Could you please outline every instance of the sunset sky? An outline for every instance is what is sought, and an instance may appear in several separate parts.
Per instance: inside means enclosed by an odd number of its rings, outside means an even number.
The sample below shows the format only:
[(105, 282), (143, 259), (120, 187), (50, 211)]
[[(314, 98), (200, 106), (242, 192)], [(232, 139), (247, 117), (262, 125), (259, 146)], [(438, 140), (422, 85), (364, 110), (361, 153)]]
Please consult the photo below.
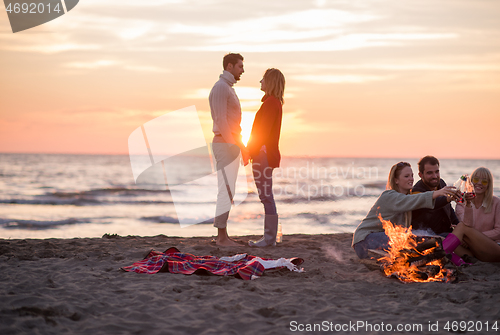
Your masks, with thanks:
[[(240, 52), (245, 58), (245, 72), (235, 86), (244, 112), (256, 112), (260, 104), (259, 80), (268, 67), (277, 67), (284, 73), (287, 81), (280, 148), (283, 155), (301, 155), (359, 157), (419, 157), (429, 153), (441, 158), (477, 158), (500, 159), (500, 2), (496, 0), (342, 1), (319, 1), (290, 0), (284, 1), (150, 0), (146, 1), (112, 0), (81, 0), (75, 8), (58, 19), (25, 31), (13, 33), (2, 1), (0, 7), (0, 152), (108, 154), (128, 154), (128, 136), (144, 123), (169, 112), (195, 105), (206, 137), (211, 138), (211, 121), (207, 95), (222, 71), (222, 56), (229, 52)], [(243, 127), (251, 127), (251, 114), (245, 114)]]

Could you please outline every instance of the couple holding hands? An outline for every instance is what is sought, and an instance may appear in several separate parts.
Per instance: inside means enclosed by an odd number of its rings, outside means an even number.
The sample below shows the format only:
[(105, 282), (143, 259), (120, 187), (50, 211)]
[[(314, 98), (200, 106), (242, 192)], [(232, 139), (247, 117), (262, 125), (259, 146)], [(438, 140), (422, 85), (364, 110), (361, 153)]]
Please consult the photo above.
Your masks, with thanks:
[(233, 86), (240, 78), (244, 72), (243, 57), (239, 54), (231, 53), (224, 56), (223, 61), (223, 72), (211, 90), (209, 97), (214, 136), (212, 146), (217, 168), (218, 190), (214, 225), (218, 230), (216, 244), (222, 246), (242, 246), (239, 243), (229, 238), (227, 231), (227, 223), (233, 199), (241, 154), (245, 166), (251, 159), (254, 178), (261, 202), (264, 206), (265, 217), (264, 222), (264, 236), (258, 241), (249, 241), (249, 246), (263, 247), (271, 245), (275, 245), (278, 226), (278, 216), (272, 190), (272, 177), (273, 169), (279, 167), (281, 157), (279, 149), (279, 140), (281, 128), (283, 99), (285, 84), (284, 75), (277, 69), (271, 68), (266, 70), (260, 82), (263, 93), (262, 104), (256, 114), (252, 128), (250, 139), (246, 147), (242, 142), (241, 129), (241, 106)]

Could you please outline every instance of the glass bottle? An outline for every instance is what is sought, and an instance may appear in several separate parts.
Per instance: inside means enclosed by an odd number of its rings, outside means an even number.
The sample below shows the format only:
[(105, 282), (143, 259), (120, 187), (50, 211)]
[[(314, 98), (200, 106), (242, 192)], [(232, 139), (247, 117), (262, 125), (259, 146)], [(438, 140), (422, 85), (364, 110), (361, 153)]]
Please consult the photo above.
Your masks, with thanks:
[(456, 189), (460, 191), (462, 196), (459, 202), (462, 203), (465, 201), (464, 196), (465, 193), (471, 193), (475, 198), (475, 194), (473, 185), (470, 178), (471, 177), (466, 174), (460, 177), (453, 185)]
[(278, 224), (278, 227), (276, 239), (276, 243), (282, 243), (282, 226), (280, 221)]

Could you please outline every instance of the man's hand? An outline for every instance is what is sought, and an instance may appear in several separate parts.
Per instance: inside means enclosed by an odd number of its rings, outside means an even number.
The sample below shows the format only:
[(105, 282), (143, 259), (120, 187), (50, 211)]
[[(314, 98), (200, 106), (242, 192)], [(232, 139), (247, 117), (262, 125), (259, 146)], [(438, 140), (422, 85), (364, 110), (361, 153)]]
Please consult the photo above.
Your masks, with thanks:
[(463, 195), (459, 189), (456, 189), (454, 193), (455, 194), (447, 194), (447, 201), (449, 202), (453, 201), (458, 202), (460, 202), (463, 196)]

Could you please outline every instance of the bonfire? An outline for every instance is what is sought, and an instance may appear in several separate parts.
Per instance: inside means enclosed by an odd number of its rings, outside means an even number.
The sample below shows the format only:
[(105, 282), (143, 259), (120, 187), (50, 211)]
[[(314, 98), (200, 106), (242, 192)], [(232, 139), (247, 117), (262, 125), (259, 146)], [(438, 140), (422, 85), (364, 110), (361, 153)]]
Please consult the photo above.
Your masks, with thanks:
[(415, 282), (431, 282), (435, 281), (444, 282), (449, 282), (454, 281), (454, 270), (443, 268), (449, 261), (441, 244), (441, 239), (429, 237), (427, 238), (417, 238), (412, 232), (411, 227), (407, 228), (392, 224), (390, 221), (383, 220), (379, 213), (379, 218), (383, 224), (384, 231), (389, 238), (389, 248), (387, 256), (377, 259), (387, 277), (395, 277), (404, 283)]

